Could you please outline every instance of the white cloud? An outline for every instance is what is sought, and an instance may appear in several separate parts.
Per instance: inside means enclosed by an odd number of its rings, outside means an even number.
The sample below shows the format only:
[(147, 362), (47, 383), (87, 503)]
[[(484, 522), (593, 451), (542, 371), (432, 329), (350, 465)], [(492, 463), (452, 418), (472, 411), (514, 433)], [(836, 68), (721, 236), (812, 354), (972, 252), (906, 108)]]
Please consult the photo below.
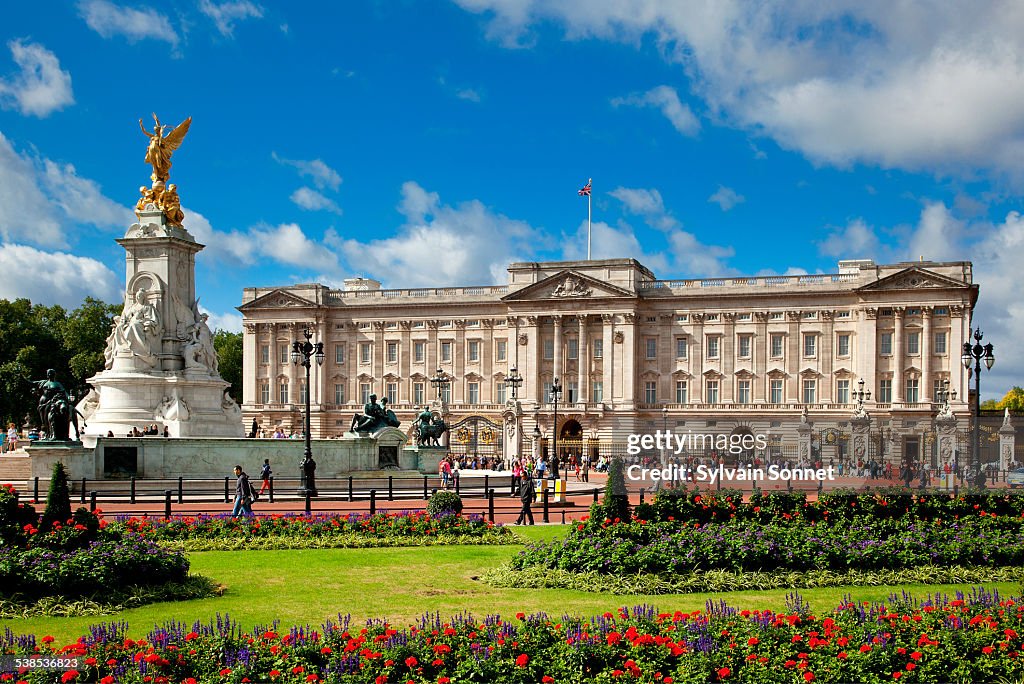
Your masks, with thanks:
[(339, 174), (320, 159), (308, 160), (292, 160), (280, 157), (274, 151), (271, 156), (279, 163), (297, 168), (301, 176), (310, 176), (315, 184), (320, 189), (329, 188), (336, 191), (342, 182), (342, 178)]
[(940, 202), (928, 202), (922, 210), (919, 222), (908, 245), (908, 259), (913, 260), (922, 258), (933, 261), (955, 260), (963, 258), (962, 238), (965, 224), (953, 217), (945, 205)]
[(475, 89), (469, 88), (456, 90), (456, 97), (466, 100), (478, 103), (481, 102), (481, 96)]
[(725, 186), (720, 185), (715, 193), (708, 198), (708, 202), (717, 203), (723, 211), (729, 211), (738, 204), (745, 202), (745, 197), (733, 189)]
[(681, 230), (677, 230), (670, 233), (669, 238), (674, 271), (680, 272), (689, 277), (721, 276), (735, 274), (735, 270), (725, 265), (724, 261), (734, 255), (734, 248), (704, 244), (692, 233)]
[(59, 61), (55, 54), (37, 43), (27, 43), (20, 40), (12, 40), (8, 44), (15, 62), (21, 71), (8, 79), (0, 79), (0, 106), (6, 109), (15, 108), (23, 114), (36, 116), (41, 118), (74, 103), (70, 73), (61, 69)]
[(66, 247), (68, 243), (65, 232), (75, 225), (92, 225), (102, 228), (116, 228), (125, 229), (135, 220), (132, 211), (107, 198), (95, 182), (78, 176), (73, 166), (58, 164), (46, 158), (31, 158), (16, 151), (0, 132), (0, 238), (7, 242), (24, 242), (49, 247)]
[(700, 123), (689, 107), (681, 102), (676, 90), (666, 85), (661, 85), (641, 94), (635, 94), (622, 98), (614, 98), (611, 103), (617, 107), (622, 105), (639, 106), (650, 106), (658, 108), (678, 132), (687, 136), (695, 136), (700, 129)]
[(326, 210), (340, 215), (342, 212), (339, 206), (332, 200), (326, 197), (322, 194), (308, 187), (304, 186), (296, 190), (290, 197), (291, 201), (301, 208), (308, 210)]
[(85, 0), (78, 3), (79, 14), (86, 22), (88, 26), (104, 38), (110, 38), (118, 35), (123, 36), (131, 43), (146, 39), (160, 40), (177, 47), (179, 39), (168, 18), (152, 8), (140, 9), (121, 7), (106, 0)]
[(263, 8), (247, 0), (240, 0), (229, 2), (216, 3), (211, 0), (200, 0), (200, 11), (213, 20), (219, 32), (226, 37), (232, 37), (236, 22), (250, 18), (263, 18)]
[(861, 162), (968, 175), (974, 168), (1019, 176), (1024, 149), (1024, 5), (1000, 0), (976, 0), (967, 12), (959, 3), (906, 2), (894, 3), (881, 0), (838, 0), (826, 3), (780, 0), (752, 3), (729, 0), (698, 3), (669, 0), (593, 0), (584, 4), (567, 0), (455, 0), (466, 10), (490, 15), (489, 36), (502, 38), (507, 45), (521, 44), (535, 23), (552, 20), (563, 25), (568, 38), (609, 40), (640, 46), (646, 37), (654, 37), (667, 61), (678, 63), (693, 93), (703, 98), (712, 116), (774, 139), (818, 161), (842, 166)]
[(237, 312), (216, 313), (211, 311), (200, 305), (199, 308), (202, 313), (206, 313), (209, 317), (207, 324), (213, 331), (222, 330), (229, 332), (236, 333), (242, 332), (243, 317)]
[(506, 277), (505, 270), (509, 262), (530, 256), (542, 240), (538, 232), (528, 224), (494, 212), (476, 199), (453, 206), (441, 203), (438, 193), (428, 192), (412, 180), (403, 184), (399, 210), (405, 217), (405, 222), (394, 237), (362, 242), (355, 240), (338, 240), (348, 262), (366, 269), (364, 274), (405, 286), (432, 286), (438, 283), (480, 283), (503, 282)]
[(664, 209), (663, 199), (658, 190), (636, 189), (619, 187), (608, 193), (622, 202), (630, 212), (640, 214), (663, 213)]
[(824, 255), (836, 257), (841, 259), (868, 258), (881, 262), (886, 260), (882, 254), (882, 246), (873, 229), (861, 217), (851, 221), (843, 228), (834, 229), (826, 238), (818, 243), (819, 252)]
[[(593, 259), (613, 259), (634, 258), (657, 273), (663, 273), (669, 270), (669, 263), (664, 254), (645, 252), (633, 229), (627, 223), (616, 227), (600, 221), (591, 224), (591, 255)], [(583, 221), (577, 228), (575, 235), (564, 241), (563, 258), (567, 260), (583, 260), (587, 258), (587, 222)]]
[(0, 273), (4, 274), (0, 281), (0, 298), (9, 299), (24, 297), (36, 303), (48, 304), (58, 304), (68, 307), (78, 307), (86, 295), (110, 302), (120, 301), (123, 295), (119, 277), (105, 265), (98, 261), (61, 252), (46, 252), (29, 246), (17, 244), (0, 244)]

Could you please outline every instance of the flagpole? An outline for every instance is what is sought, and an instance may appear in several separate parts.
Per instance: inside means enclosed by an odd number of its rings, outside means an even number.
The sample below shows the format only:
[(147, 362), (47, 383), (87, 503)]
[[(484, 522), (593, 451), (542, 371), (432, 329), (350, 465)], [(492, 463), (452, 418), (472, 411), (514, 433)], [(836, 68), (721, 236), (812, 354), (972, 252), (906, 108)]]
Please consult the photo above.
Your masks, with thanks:
[[(591, 220), (592, 216), (591, 209), (591, 193), (588, 192), (587, 196), (588, 202), (588, 244), (587, 261), (591, 260), (591, 230), (592, 222)], [(591, 184), (591, 181), (588, 180), (588, 188)]]

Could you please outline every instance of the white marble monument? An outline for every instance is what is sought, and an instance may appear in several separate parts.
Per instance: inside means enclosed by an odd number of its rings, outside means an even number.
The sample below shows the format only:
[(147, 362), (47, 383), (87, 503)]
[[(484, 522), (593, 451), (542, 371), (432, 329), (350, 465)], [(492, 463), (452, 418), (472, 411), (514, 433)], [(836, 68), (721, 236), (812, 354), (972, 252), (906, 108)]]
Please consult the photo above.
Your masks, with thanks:
[(137, 211), (139, 219), (118, 242), (126, 251), (126, 277), (125, 304), (121, 315), (115, 318), (105, 352), (105, 369), (88, 381), (95, 390), (78, 405), (87, 425), (82, 439), (86, 446), (94, 446), (96, 437), (112, 434), (118, 438), (154, 423), (173, 437), (243, 437), (244, 431), (240, 409), (226, 392), (230, 385), (220, 377), (212, 335), (206, 315), (199, 312), (195, 289), (195, 255), (204, 248), (180, 225), (172, 223), (158, 206), (148, 202)]

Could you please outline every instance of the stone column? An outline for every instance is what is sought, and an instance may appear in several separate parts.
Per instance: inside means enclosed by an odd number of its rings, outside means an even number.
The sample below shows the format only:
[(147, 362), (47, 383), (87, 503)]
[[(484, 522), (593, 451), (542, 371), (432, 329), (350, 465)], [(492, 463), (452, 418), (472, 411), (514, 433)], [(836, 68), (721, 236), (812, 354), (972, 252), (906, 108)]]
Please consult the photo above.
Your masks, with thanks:
[(1015, 430), (1012, 424), (1009, 409), (1005, 409), (1004, 414), (1004, 420), (998, 432), (999, 440), (1000, 469), (1005, 471), (1011, 469), (1015, 461)]
[(578, 395), (576, 399), (577, 403), (587, 403), (587, 379), (589, 376), (589, 356), (587, 352), (587, 314), (579, 314), (577, 318), (579, 324), (577, 370), (577, 387)]
[(720, 381), (719, 399), (722, 404), (730, 404), (735, 403), (736, 399), (735, 387), (736, 383), (735, 369), (737, 345), (735, 323), (735, 312), (725, 312), (720, 315), (724, 323), (719, 352), (722, 377)]
[(602, 326), (602, 346), (603, 344), (602, 362), (603, 402), (609, 405), (613, 404), (613, 395), (612, 395), (614, 384), (612, 363), (614, 327), (614, 315), (610, 314), (601, 314)]
[(969, 399), (966, 371), (959, 359), (962, 352), (964, 342), (970, 340), (970, 331), (967, 325), (969, 318), (969, 311), (966, 307), (958, 305), (949, 306), (950, 316), (950, 324), (949, 339), (947, 343), (947, 352), (950, 358), (950, 390), (956, 390), (959, 403), (967, 404)]
[(624, 320), (623, 331), (623, 340), (620, 351), (621, 357), (615, 364), (622, 370), (622, 384), (621, 393), (623, 400), (623, 408), (627, 410), (633, 410), (636, 404), (637, 391), (635, 374), (637, 354), (636, 333), (636, 313), (627, 313), (622, 316)]
[(879, 384), (877, 380), (877, 307), (867, 307), (858, 310), (857, 314), (859, 318), (856, 335), (857, 355), (854, 361), (853, 368), (858, 377), (864, 379), (875, 398), (877, 404), (878, 398)]
[(242, 401), (243, 405), (250, 406), (257, 403), (258, 394), (259, 372), (261, 365), (259, 361), (259, 344), (258, 323), (244, 322), (243, 345), (243, 394)]
[(528, 316), (527, 320), (530, 330), (531, 351), (529, 353), (529, 373), (520, 372), (529, 380), (530, 395), (535, 403), (535, 407), (539, 409), (544, 404), (542, 375), (543, 355), (542, 351), (541, 320), (539, 316)]
[(806, 463), (810, 462), (812, 451), (812, 436), (813, 424), (809, 419), (808, 413), (805, 407), (801, 416), (801, 420), (797, 427), (798, 437), (798, 457), (802, 463)]
[(834, 331), (834, 310), (823, 310), (818, 314), (822, 321), (822, 332), (818, 363), (819, 371), (823, 377), (825, 387), (819, 387), (819, 403), (832, 403), (836, 401), (834, 384), (836, 380), (833, 374), (834, 362), (833, 364), (835, 346)]
[(862, 461), (867, 462), (869, 454), (870, 426), (871, 421), (866, 411), (856, 415), (850, 420), (851, 430), (851, 456), (854, 461)]
[(554, 339), (553, 344), (554, 350), (553, 359), (553, 380), (558, 379), (563, 386), (567, 387), (568, 383), (561, 377), (563, 352), (562, 323), (562, 315), (553, 315), (554, 331)]
[(785, 364), (787, 377), (786, 385), (786, 402), (792, 404), (798, 404), (802, 402), (802, 385), (799, 365), (802, 354), (802, 341), (800, 333), (800, 323), (802, 315), (800, 311), (787, 311), (786, 313), (789, 324), (787, 339)]
[(921, 356), (921, 400), (929, 404), (935, 401), (932, 384), (931, 361), (931, 339), (932, 307), (922, 307), (922, 321), (923, 323), (919, 348)]
[(703, 364), (705, 345), (703, 329), (704, 313), (690, 313), (689, 318), (692, 324), (691, 335), (691, 342), (688, 349), (688, 354), (690, 362), (691, 374), (689, 378), (688, 395), (689, 403), (706, 403), (706, 398), (703, 371)]
[(904, 311), (903, 307), (893, 307), (894, 324), (895, 328), (893, 338), (893, 404), (905, 401), (905, 379), (903, 374), (905, 365), (904, 356), (903, 327), (903, 317)]
[(268, 342), (270, 350), (269, 364), (270, 400), (269, 404), (280, 404), (280, 399), (278, 391), (279, 375), (278, 347), (277, 332), (278, 324), (273, 323), (266, 324), (269, 331), (269, 338)]
[(754, 375), (752, 382), (752, 402), (757, 403), (767, 403), (767, 390), (768, 380), (767, 373), (770, 356), (770, 337), (767, 331), (768, 312), (755, 312), (756, 325), (752, 343), (752, 371)]
[(372, 376), (371, 393), (377, 394), (378, 398), (386, 396), (386, 388), (384, 384), (384, 366), (386, 354), (386, 350), (384, 341), (385, 321), (372, 321), (373, 337), (372, 348), (371, 352), (372, 358)]
[(935, 418), (936, 433), (938, 442), (937, 452), (938, 456), (937, 467), (941, 470), (944, 465), (948, 464), (952, 465), (957, 446), (956, 430), (957, 428), (957, 421), (954, 415), (950, 412), (949, 414), (941, 414)]
[[(287, 364), (288, 370), (286, 374), (288, 376), (289, 388), (289, 403), (295, 406), (302, 405), (302, 411), (304, 411), (304, 402), (301, 401), (300, 390), (300, 379), (298, 375), (296, 371), (298, 366), (290, 361), (290, 353), (297, 339), (299, 324), (294, 322), (287, 324), (289, 335), (288, 349), (289, 357)], [(304, 381), (304, 372), (300, 378)]]

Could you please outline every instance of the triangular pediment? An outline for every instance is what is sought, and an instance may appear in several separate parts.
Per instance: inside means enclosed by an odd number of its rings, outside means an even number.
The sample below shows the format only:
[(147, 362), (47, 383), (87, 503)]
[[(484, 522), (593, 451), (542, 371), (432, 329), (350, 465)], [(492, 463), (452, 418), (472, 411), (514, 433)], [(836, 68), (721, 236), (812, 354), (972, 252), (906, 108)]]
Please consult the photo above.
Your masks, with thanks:
[(857, 292), (868, 292), (952, 288), (962, 288), (969, 287), (969, 284), (954, 279), (928, 270), (920, 267), (910, 267), (859, 288)]
[(527, 301), (562, 301), (578, 299), (613, 298), (624, 298), (637, 299), (637, 294), (624, 288), (604, 282), (573, 270), (565, 270), (504, 296), (501, 300), (510, 302)]
[(287, 308), (302, 308), (315, 307), (316, 303), (287, 291), (282, 289), (277, 289), (259, 297), (236, 308), (242, 312), (246, 312), (260, 310), (269, 310)]

